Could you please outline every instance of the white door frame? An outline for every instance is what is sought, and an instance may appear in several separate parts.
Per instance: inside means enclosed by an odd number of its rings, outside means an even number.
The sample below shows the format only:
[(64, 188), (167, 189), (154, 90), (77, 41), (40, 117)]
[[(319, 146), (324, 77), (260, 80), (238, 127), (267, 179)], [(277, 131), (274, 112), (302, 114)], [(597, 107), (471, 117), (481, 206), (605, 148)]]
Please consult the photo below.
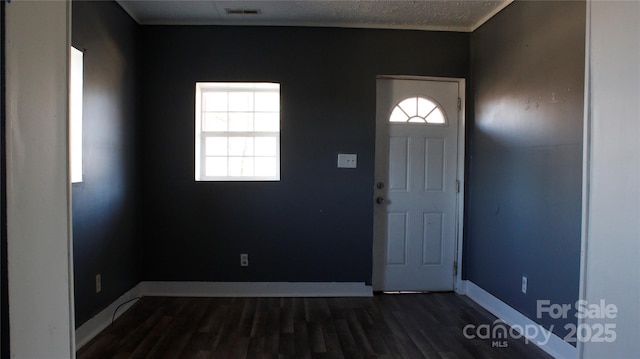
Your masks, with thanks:
[(73, 278), (73, 249), (71, 223), (71, 184), (69, 176), (68, 115), (69, 109), (69, 61), (71, 38), (71, 0), (42, 2), (16, 1), (5, 4), (5, 26), (6, 76), (5, 83), (7, 94), (5, 109), (6, 113), (6, 199), (7, 251), (10, 351), (11, 358), (76, 358)]
[(466, 99), (466, 80), (462, 78), (436, 77), (403, 75), (381, 75), (376, 78), (378, 79), (414, 80), (419, 81), (446, 82), (458, 82), (458, 97), (460, 100), (460, 108), (458, 114), (458, 145), (457, 168), (457, 173), (456, 177), (459, 182), (459, 190), (456, 201), (456, 232), (455, 255), (455, 260), (457, 264), (457, 270), (455, 271), (454, 290), (456, 293), (465, 294), (466, 290), (465, 284), (462, 279), (463, 249), (464, 202), (465, 176), (465, 144), (466, 124), (465, 107)]

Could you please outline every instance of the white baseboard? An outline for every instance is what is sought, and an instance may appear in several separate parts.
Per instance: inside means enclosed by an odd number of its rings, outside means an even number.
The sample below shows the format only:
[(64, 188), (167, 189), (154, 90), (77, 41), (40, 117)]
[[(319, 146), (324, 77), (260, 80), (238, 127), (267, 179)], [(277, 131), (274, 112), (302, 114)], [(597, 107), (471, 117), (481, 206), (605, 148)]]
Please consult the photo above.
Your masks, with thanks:
[(231, 282), (171, 282), (145, 281), (139, 283), (91, 319), (76, 329), (76, 350), (81, 348), (111, 324), (112, 318), (117, 308), (122, 305), (116, 315), (116, 319), (133, 305), (135, 301), (123, 304), (136, 297), (149, 296), (214, 297), (373, 297), (372, 287), (366, 285), (362, 282)]
[[(570, 359), (577, 358), (577, 349), (556, 335), (543, 328), (533, 321), (472, 282), (470, 281), (465, 281), (466, 295), (471, 299), (500, 319), (505, 323), (510, 326), (518, 325), (522, 328), (529, 326), (538, 326), (537, 336), (525, 336), (530, 341), (555, 358)], [(547, 336), (547, 341), (544, 340)]]
[(179, 296), (202, 297), (369, 297), (373, 296), (372, 287), (366, 285), (362, 282), (245, 282), (165, 282), (148, 281), (141, 282), (142, 290), (145, 296)]
[[(115, 318), (119, 317), (135, 303), (132, 299), (142, 296), (140, 283), (139, 283), (116, 300), (92, 318), (77, 328), (75, 332), (76, 340), (76, 350), (80, 349), (87, 343), (110, 325), (115, 312)], [(116, 309), (118, 310), (116, 314)]]

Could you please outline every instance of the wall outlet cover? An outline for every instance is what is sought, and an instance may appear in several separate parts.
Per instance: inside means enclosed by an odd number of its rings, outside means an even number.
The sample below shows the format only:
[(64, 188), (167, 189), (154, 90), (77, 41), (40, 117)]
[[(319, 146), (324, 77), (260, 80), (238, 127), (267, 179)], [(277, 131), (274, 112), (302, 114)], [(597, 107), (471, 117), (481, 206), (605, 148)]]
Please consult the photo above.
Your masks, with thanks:
[(357, 168), (357, 154), (338, 154), (338, 159), (337, 164), (338, 168)]
[(249, 265), (248, 262), (248, 254), (240, 254), (240, 265), (243, 267), (247, 267)]
[(97, 274), (95, 278), (95, 287), (96, 293), (100, 293), (101, 291), (101, 274)]

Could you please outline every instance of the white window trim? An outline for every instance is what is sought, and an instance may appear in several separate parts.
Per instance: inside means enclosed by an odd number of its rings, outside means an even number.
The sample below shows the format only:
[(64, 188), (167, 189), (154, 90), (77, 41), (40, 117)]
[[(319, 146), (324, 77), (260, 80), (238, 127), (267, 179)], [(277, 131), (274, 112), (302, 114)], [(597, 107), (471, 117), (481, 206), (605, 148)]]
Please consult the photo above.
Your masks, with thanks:
[[(196, 87), (195, 116), (195, 150), (196, 154), (195, 169), (195, 181), (213, 181), (222, 182), (226, 181), (231, 182), (280, 181), (280, 131), (252, 131), (242, 132), (238, 131), (228, 132), (204, 132), (202, 129), (202, 94), (208, 89), (224, 85), (228, 85), (228, 90), (233, 91), (243, 91), (250, 90), (254, 92), (260, 92), (260, 89), (253, 88), (257, 83), (229, 83), (225, 84), (221, 83), (197, 82)], [(222, 137), (226, 138), (235, 137), (271, 137), (275, 138), (277, 143), (275, 157), (276, 171), (276, 176), (207, 176), (203, 173), (205, 168), (206, 154), (206, 147), (203, 145), (208, 137)], [(259, 156), (250, 156), (254, 158)]]
[(83, 74), (84, 76), (83, 52), (73, 47), (70, 47), (70, 71), (69, 108), (69, 147), (70, 177), (72, 183), (78, 183), (83, 182), (83, 143), (82, 139), (83, 127)]
[[(424, 96), (411, 96), (399, 101), (393, 108), (389, 114), (389, 124), (396, 124), (419, 125), (438, 126), (448, 126), (448, 119), (440, 104), (432, 98)], [(415, 99), (419, 102), (419, 99), (425, 100), (434, 105), (433, 109), (428, 112), (425, 116), (421, 116), (418, 112), (417, 107), (415, 112), (408, 113), (401, 105), (405, 101)], [(407, 118), (405, 121), (392, 121), (392, 117), (397, 110), (401, 111)], [(433, 113), (439, 114), (442, 118), (444, 122), (435, 122), (429, 121), (429, 119)], [(422, 122), (411, 120), (418, 117)]]

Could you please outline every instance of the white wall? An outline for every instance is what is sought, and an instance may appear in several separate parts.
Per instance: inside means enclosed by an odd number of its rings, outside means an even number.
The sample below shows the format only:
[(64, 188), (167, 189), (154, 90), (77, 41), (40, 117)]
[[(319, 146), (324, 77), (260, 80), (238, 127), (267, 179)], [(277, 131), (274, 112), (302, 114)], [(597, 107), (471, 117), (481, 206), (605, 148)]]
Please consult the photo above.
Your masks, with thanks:
[(588, 3), (589, 43), (590, 52), (587, 56), (590, 81), (588, 122), (590, 127), (590, 135), (586, 223), (585, 243), (586, 251), (583, 275), (584, 298), (590, 303), (595, 304), (602, 300), (617, 307), (619, 313), (616, 318), (590, 319), (584, 323), (594, 330), (597, 323), (615, 325), (616, 340), (611, 343), (586, 342), (580, 348), (585, 358), (637, 358), (640, 352), (640, 135), (640, 1), (617, 2), (607, 1), (593, 1)]
[(24, 1), (13, 1), (6, 4), (7, 160), (7, 208), (10, 340), (12, 358), (71, 358), (75, 356), (73, 337), (72, 284), (70, 267), (71, 257), (69, 230), (69, 190), (67, 153), (68, 71), (70, 3), (63, 1), (38, 2)]

